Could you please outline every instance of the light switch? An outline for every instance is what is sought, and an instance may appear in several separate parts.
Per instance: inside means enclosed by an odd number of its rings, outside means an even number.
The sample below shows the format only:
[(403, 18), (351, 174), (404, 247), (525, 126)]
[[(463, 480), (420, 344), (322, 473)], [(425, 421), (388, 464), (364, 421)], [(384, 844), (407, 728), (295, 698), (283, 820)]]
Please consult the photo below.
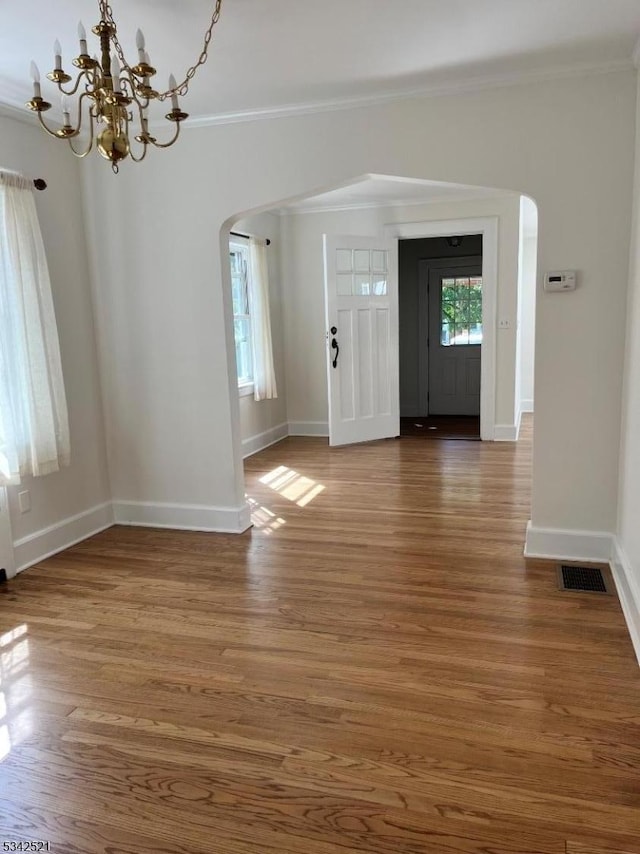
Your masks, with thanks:
[(31, 506), (30, 493), (28, 489), (18, 493), (18, 501), (20, 512), (23, 513), (29, 512), (31, 510)]

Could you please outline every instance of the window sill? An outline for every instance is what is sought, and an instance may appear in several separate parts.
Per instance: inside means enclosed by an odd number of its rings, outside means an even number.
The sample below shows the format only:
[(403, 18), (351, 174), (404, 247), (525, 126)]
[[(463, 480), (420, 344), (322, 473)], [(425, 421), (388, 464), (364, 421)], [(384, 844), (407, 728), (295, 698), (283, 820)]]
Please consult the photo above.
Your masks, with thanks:
[(249, 396), (254, 394), (254, 383), (249, 383), (247, 384), (239, 385), (238, 388), (239, 397), (244, 397)]

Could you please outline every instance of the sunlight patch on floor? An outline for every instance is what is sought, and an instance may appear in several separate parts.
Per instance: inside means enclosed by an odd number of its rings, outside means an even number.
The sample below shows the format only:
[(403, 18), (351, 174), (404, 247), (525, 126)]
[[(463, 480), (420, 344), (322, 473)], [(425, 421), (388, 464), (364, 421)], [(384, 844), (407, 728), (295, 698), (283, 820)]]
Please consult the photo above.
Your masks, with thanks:
[(261, 478), (260, 482), (277, 492), (285, 498), (301, 507), (306, 506), (325, 490), (325, 486), (312, 479), (300, 474), (296, 471), (285, 466), (279, 466)]
[(28, 704), (32, 691), (31, 677), (28, 672), (29, 662), (29, 643), (27, 637), (27, 626), (23, 624), (0, 636), (0, 762), (10, 754), (12, 748), (31, 734), (33, 730), (32, 716)]
[(250, 506), (252, 523), (255, 528), (268, 535), (279, 528), (286, 523), (286, 520), (278, 516), (266, 507), (262, 506), (254, 499), (247, 497), (247, 501)]

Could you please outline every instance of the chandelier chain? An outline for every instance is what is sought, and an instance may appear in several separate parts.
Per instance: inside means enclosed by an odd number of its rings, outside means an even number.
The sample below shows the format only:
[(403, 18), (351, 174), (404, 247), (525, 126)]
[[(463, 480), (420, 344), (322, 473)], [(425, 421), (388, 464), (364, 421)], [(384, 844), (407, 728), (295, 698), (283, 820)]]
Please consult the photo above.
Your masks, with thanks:
[[(220, 17), (222, 0), (216, 0), (215, 6), (209, 26), (205, 33), (203, 48), (195, 64), (188, 69), (184, 80), (173, 88), (158, 94), (155, 99), (162, 102), (175, 93), (184, 96), (188, 93), (190, 83), (199, 68), (207, 61), (209, 45), (212, 39), (212, 32)], [(116, 26), (111, 5), (107, 0), (99, 0), (99, 7), (104, 20), (112, 25), (115, 31)], [(117, 54), (123, 67), (129, 71), (130, 67), (126, 60), (123, 49), (117, 37), (116, 31), (111, 37)]]

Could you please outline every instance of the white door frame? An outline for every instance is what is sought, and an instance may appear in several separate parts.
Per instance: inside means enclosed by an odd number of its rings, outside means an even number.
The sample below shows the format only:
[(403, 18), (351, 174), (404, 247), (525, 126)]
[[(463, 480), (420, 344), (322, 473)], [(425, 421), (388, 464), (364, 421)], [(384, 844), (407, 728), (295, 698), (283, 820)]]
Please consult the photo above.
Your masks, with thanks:
[(462, 235), (483, 234), (483, 289), (482, 310), (483, 336), (481, 356), (480, 427), (481, 439), (485, 441), (495, 441), (496, 377), (496, 360), (498, 249), (498, 216), (389, 224), (384, 227), (385, 237), (392, 239), (403, 239), (441, 237)]

